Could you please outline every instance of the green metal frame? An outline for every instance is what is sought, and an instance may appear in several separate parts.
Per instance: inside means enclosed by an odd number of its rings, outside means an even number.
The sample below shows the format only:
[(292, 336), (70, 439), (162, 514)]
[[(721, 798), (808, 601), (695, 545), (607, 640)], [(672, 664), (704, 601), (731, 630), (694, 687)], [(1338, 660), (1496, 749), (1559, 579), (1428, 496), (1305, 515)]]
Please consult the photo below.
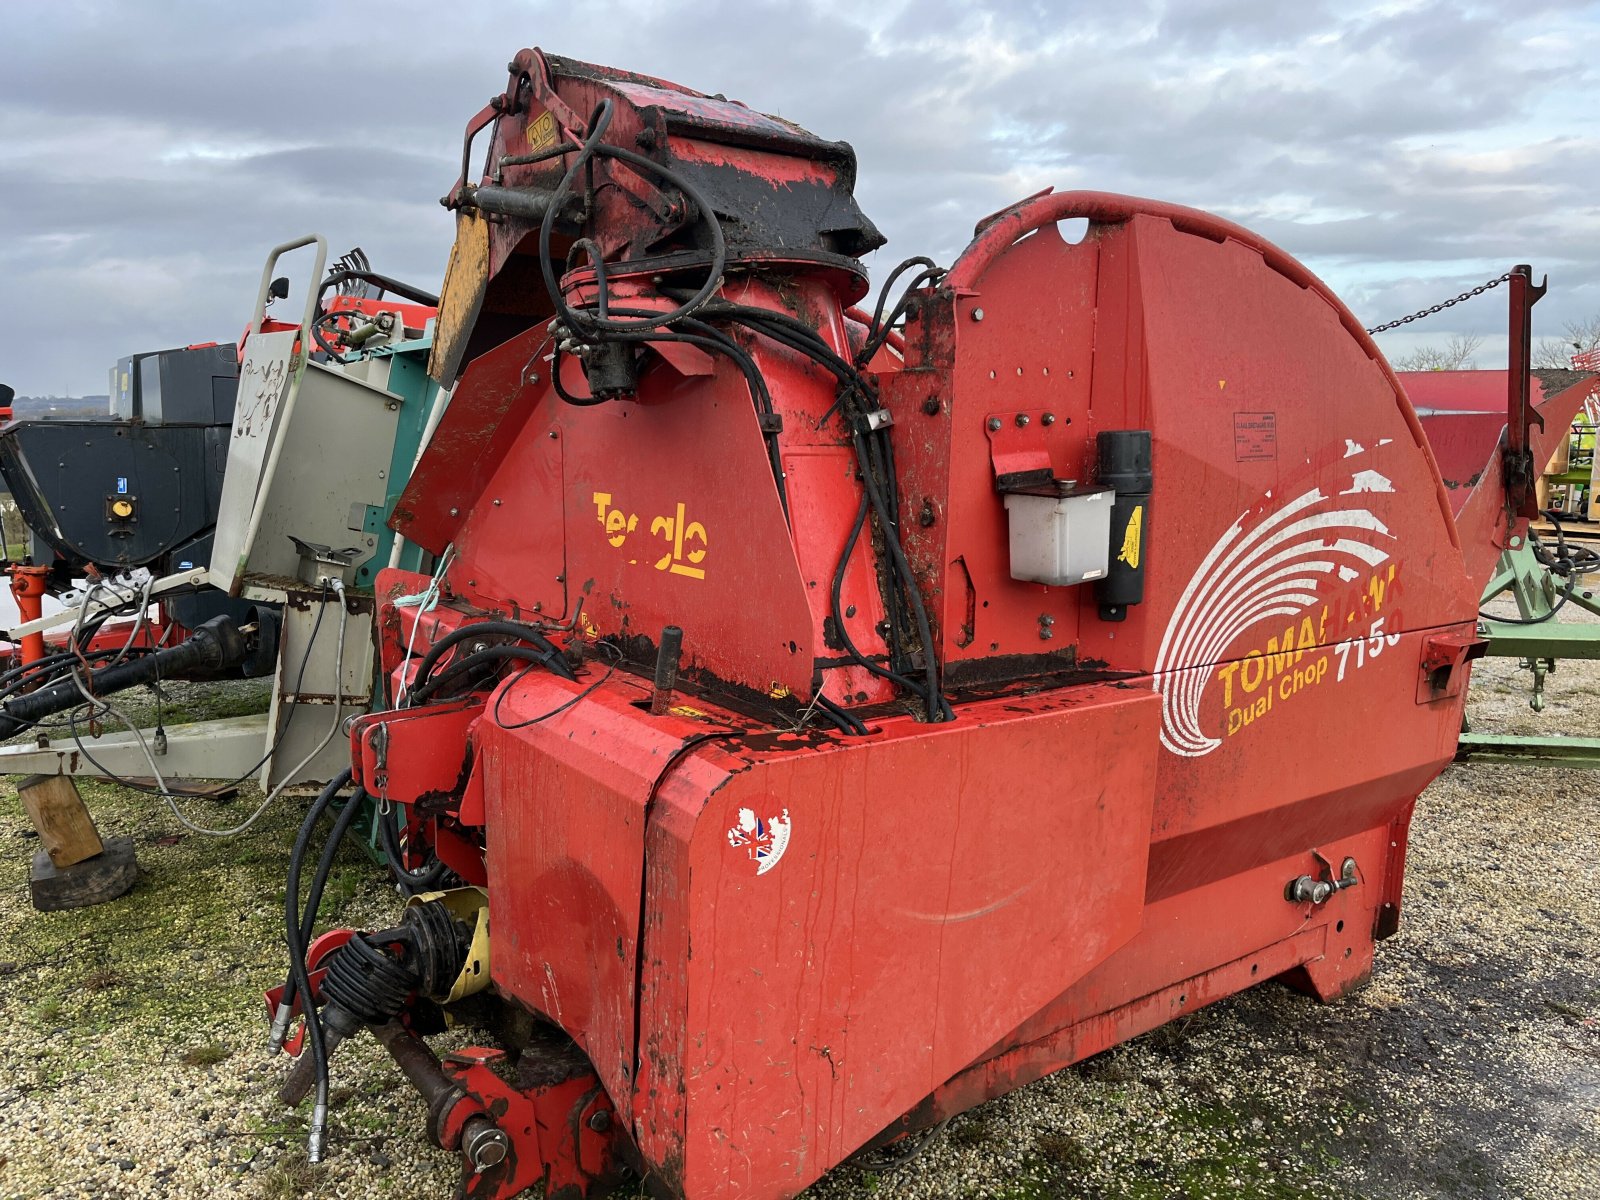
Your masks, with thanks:
[[(1480, 619), (1479, 630), (1488, 638), (1487, 656), (1521, 659), (1534, 678), (1530, 706), (1536, 711), (1543, 711), (1545, 679), (1561, 659), (1600, 660), (1600, 626), (1560, 622), (1558, 609), (1568, 604), (1600, 617), (1600, 603), (1579, 579), (1570, 592), (1536, 557), (1528, 538), (1521, 545), (1503, 552), (1482, 597), (1481, 605), (1510, 592), (1524, 624), (1488, 618)], [(1465, 720), (1455, 760), (1463, 762), (1486, 762), (1600, 768), (1600, 738), (1487, 734), (1468, 731)]]
[[(426, 373), (433, 340), (431, 322), (428, 332), (420, 337), (379, 347), (370, 352), (372, 357), (391, 359), (386, 390), (398, 398), (400, 406), (384, 507), (368, 505), (362, 529), (376, 541), (372, 556), (357, 570), (357, 587), (372, 589), (378, 571), (388, 566), (398, 536), (386, 523), (408, 481), (439, 396), (439, 386)], [(425, 574), (433, 569), (433, 557), (420, 547), (404, 541), (396, 566)]]
[[(377, 572), (389, 565), (396, 541), (402, 542), (395, 566), (422, 574), (434, 571), (434, 557), (422, 548), (403, 539), (386, 524), (409, 479), (440, 399), (438, 384), (428, 376), (427, 367), (433, 342), (433, 322), (421, 337), (379, 346), (366, 353), (371, 357), (390, 359), (387, 390), (399, 400), (400, 407), (383, 508), (368, 505), (362, 529), (375, 540), (373, 553), (356, 573), (357, 587), (373, 589)], [(368, 796), (352, 830), (370, 856), (381, 865), (386, 862), (378, 826), (378, 800)]]

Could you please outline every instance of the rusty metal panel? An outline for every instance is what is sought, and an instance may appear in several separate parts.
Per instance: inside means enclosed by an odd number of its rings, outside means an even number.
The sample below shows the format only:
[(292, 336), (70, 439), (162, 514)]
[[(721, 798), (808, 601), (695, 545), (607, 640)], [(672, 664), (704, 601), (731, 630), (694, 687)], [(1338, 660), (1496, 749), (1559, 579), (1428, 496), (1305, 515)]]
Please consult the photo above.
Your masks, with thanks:
[(463, 363), (468, 342), (481, 310), (489, 278), (489, 218), (474, 210), (456, 212), (456, 233), (439, 298), (439, 306), (428, 370), (430, 377), (445, 387), (456, 381)]

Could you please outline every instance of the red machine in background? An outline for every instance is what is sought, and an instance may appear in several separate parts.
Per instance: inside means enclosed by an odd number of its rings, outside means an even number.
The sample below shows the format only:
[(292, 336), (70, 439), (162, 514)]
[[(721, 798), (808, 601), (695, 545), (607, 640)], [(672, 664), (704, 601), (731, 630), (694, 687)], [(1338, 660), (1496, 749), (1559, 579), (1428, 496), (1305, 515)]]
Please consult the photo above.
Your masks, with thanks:
[[(297, 849), (286, 922), (293, 980), (273, 996), (281, 1035), (300, 995), (318, 1002), (286, 1099), (318, 1087), (312, 1154), (322, 1151), (331, 1046), (368, 1027), (428, 1099), (430, 1137), (463, 1154), (466, 1196), (586, 1195), (628, 1165), (666, 1196), (790, 1197), (860, 1150), (904, 1141), (967, 1108), (1253, 984), (1281, 977), (1329, 1001), (1367, 978), (1376, 940), (1396, 933), (1408, 826), (1415, 797), (1453, 756), (1479, 595), (1426, 439), (1392, 371), (1346, 308), (1300, 264), (1243, 228), (1187, 208), (1099, 193), (1038, 194), (988, 219), (949, 270), (912, 258), (866, 317), (863, 256), (883, 240), (854, 202), (852, 150), (722, 98), (526, 50), (513, 59), (507, 88), (469, 124), (433, 372), (457, 390), (392, 522), (445, 564), (435, 578), (389, 571), (380, 580), (382, 658), (399, 706), (356, 722), (353, 783), (406, 813), (414, 866), (448, 866), (468, 888), (413, 900), (394, 929), (309, 939), (320, 889), (298, 910), (298, 862), (330, 788)], [(444, 1008), (491, 1031), (497, 1045), (436, 1058), (423, 1041)], [(474, 135), (489, 130), (483, 182), (467, 177)], [(1059, 224), (1088, 218), (1076, 242)]]

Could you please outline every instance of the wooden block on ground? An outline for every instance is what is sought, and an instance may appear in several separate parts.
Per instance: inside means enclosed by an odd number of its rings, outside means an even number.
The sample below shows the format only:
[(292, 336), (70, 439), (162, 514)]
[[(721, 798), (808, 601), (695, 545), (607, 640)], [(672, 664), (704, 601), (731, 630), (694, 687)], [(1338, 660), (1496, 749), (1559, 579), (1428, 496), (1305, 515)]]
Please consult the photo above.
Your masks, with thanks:
[(103, 844), (72, 777), (67, 775), (32, 775), (18, 783), (18, 793), (53, 865), (58, 868), (64, 868), (103, 853)]
[(95, 905), (115, 899), (129, 891), (137, 880), (138, 870), (132, 837), (114, 837), (105, 841), (103, 852), (95, 857), (58, 869), (43, 850), (35, 852), (30, 879), (32, 905), (39, 911), (57, 911)]

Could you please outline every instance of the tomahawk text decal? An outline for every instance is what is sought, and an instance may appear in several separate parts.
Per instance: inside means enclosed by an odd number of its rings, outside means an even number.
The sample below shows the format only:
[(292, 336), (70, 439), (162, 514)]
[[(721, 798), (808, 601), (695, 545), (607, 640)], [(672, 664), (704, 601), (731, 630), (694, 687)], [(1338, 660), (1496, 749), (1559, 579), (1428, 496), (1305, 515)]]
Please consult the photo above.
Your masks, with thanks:
[[(638, 535), (641, 528), (656, 541), (646, 544), (646, 559), (655, 569), (696, 580), (703, 580), (706, 576), (705, 562), (708, 551), (708, 532), (703, 522), (689, 519), (685, 503), (677, 503), (674, 512), (650, 518), (647, 522), (637, 514), (627, 512), (614, 504), (612, 492), (593, 492), (592, 499), (607, 542), (619, 550), (639, 544)], [(638, 563), (638, 558), (629, 558), (630, 563)]]
[(751, 808), (740, 808), (735, 824), (726, 832), (730, 847), (744, 851), (746, 861), (755, 865), (754, 874), (758, 876), (765, 874), (777, 866), (789, 844), (791, 827), (788, 808), (783, 808), (779, 814), (762, 818)]
[[(1154, 687), (1162, 696), (1161, 744), (1176, 755), (1198, 758), (1322, 684), (1340, 681), (1398, 640), (1399, 618), (1392, 612), (1399, 568), (1391, 559), (1394, 537), (1368, 506), (1370, 494), (1393, 492), (1392, 483), (1379, 472), (1345, 462), (1345, 487), (1320, 485), (1275, 505), (1270, 491), (1256, 509), (1242, 514), (1217, 540), (1195, 570), (1168, 622), (1155, 662)], [(1220, 690), (1221, 717), (1202, 717), (1203, 700)]]

